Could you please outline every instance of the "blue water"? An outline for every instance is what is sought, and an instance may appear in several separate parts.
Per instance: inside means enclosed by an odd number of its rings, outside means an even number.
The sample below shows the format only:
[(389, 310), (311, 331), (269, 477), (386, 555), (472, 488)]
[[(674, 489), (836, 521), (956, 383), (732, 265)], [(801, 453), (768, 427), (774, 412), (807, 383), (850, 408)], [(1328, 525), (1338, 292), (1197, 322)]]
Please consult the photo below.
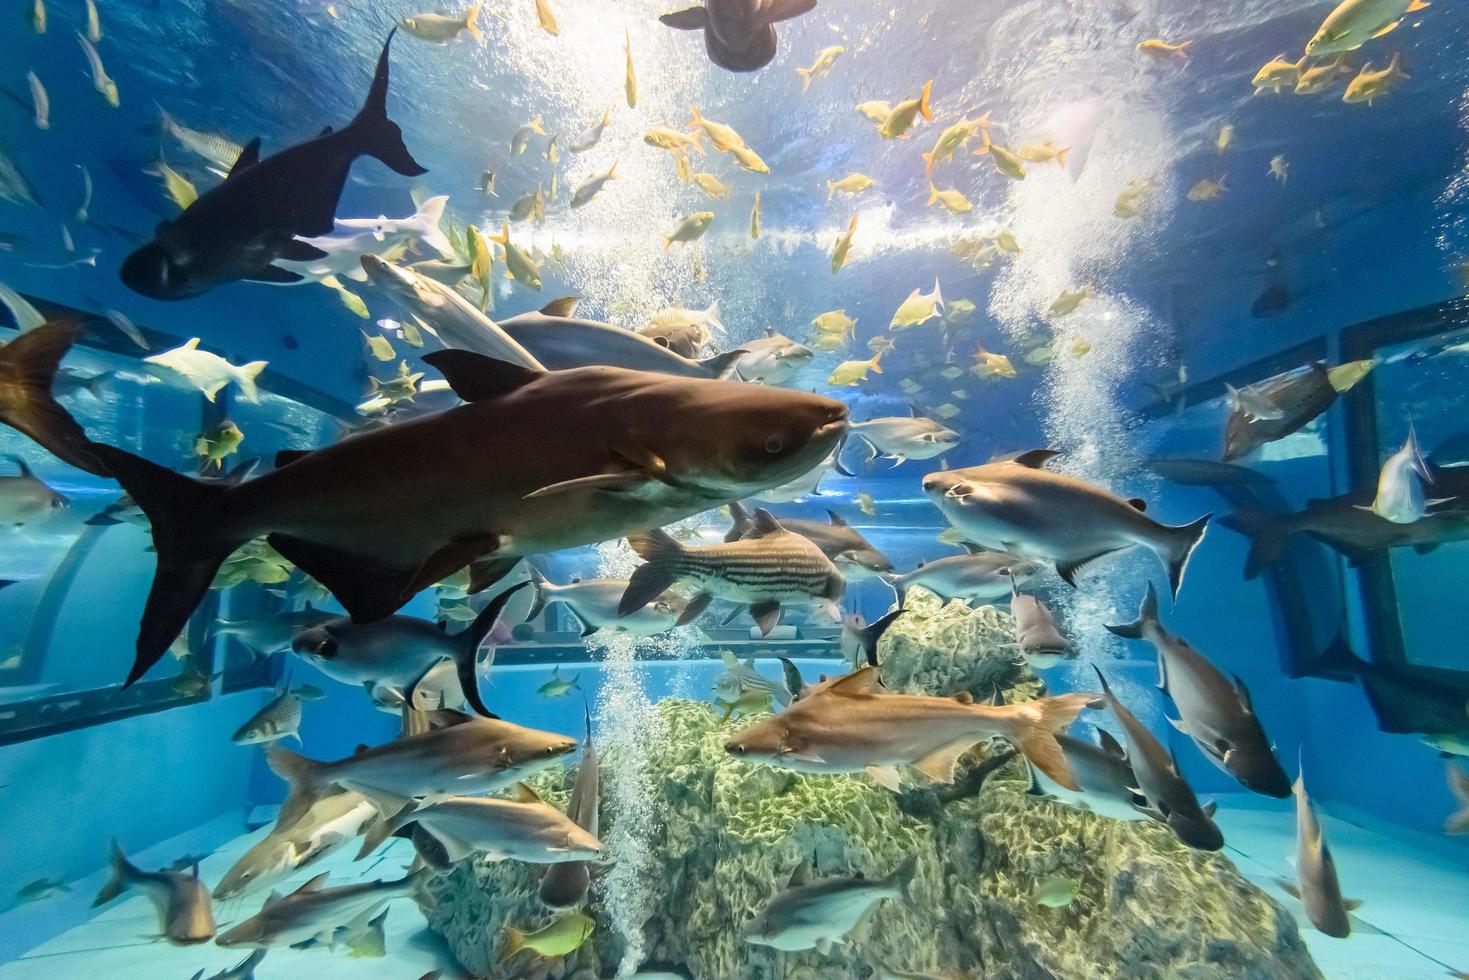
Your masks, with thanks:
[[(1467, 464), (1462, 392), (1469, 363), (1469, 13), (1439, 2), (1346, 59), (1380, 68), (1397, 52), (1409, 77), (1369, 108), (1340, 95), (1252, 95), (1249, 77), (1277, 51), (1299, 52), (1331, 4), (976, 3), (924, 0), (890, 9), (832, 1), (782, 26), (774, 63), (748, 75), (711, 66), (699, 38), (658, 24), (659, 3), (561, 3), (559, 36), (538, 29), (530, 2), (482, 13), (486, 41), (395, 39), (388, 110), (427, 175), (406, 179), (367, 157), (355, 162), (337, 217), (409, 216), (424, 198), (445, 193), (452, 226), (497, 230), (512, 202), (556, 178), (544, 225), (512, 223), (512, 241), (541, 251), (540, 292), (495, 273), (488, 313), (499, 320), (575, 294), (580, 315), (634, 328), (668, 305), (721, 311), (709, 354), (776, 332), (811, 344), (813, 316), (839, 308), (857, 321), (855, 337), (784, 384), (842, 399), (854, 420), (921, 412), (961, 434), (943, 460), (869, 463), (855, 439), (814, 497), (771, 505), (777, 516), (822, 520), (835, 510), (902, 569), (956, 552), (936, 538), (947, 524), (920, 489), (923, 475), (1042, 445), (1061, 450), (1064, 471), (1148, 503), (1148, 514), (1169, 525), (1253, 507), (1282, 518), (1323, 497), (1371, 502), (1379, 466), (1413, 431), (1436, 465)], [(0, 280), (48, 315), (84, 319), (66, 368), (103, 382), (60, 398), (93, 438), (193, 474), (197, 434), (228, 417), (246, 438), (227, 465), (342, 439), (370, 385), (423, 353), (378, 324), (404, 313), (371, 284), (346, 282), (370, 313), (361, 319), (329, 288), (233, 283), (176, 304), (144, 299), (117, 278), (123, 257), (178, 211), (152, 170), (161, 159), (203, 191), (220, 181), (204, 160), (159, 130), (159, 109), (191, 128), (278, 151), (352, 118), (388, 28), (415, 4), (278, 0), (100, 2), (101, 56), (121, 95), (114, 109), (96, 92), (77, 38), (83, 5), (55, 0), (39, 35), (19, 2), (0, 15), (0, 155), (34, 185), (36, 203), (0, 199)], [(113, 837), (161, 867), (187, 852), (216, 852), (204, 875), (221, 873), (252, 812), (284, 795), (259, 752), (228, 740), (286, 676), (327, 694), (307, 704), (299, 736), (308, 756), (333, 759), (395, 737), (399, 720), (288, 653), (257, 664), (239, 644), (209, 635), (210, 623), (300, 607), (341, 608), (298, 571), (211, 592), (185, 633), (192, 660), (166, 655), (138, 687), (121, 690), (155, 560), (146, 527), (86, 524), (120, 495), (116, 482), (69, 467), (19, 432), (0, 427), (0, 455), (20, 458), (70, 505), (0, 536), (0, 672), (0, 976), (212, 972), (242, 957), (192, 951), (98, 939), (89, 903)], [(1249, 541), (1215, 521), (1165, 622), (1243, 684), (1288, 774), (1303, 766), (1313, 800), (1351, 841), (1336, 857), (1374, 924), (1439, 915), (1433, 889), (1411, 895), (1412, 867), (1430, 865), (1463, 887), (1469, 851), (1440, 827), (1457, 807), (1445, 769), (1466, 764), (1425, 744), (1424, 697), (1458, 712), (1459, 750), (1469, 738), (1469, 658), (1459, 634), (1469, 544), (1381, 550), (1355, 560), (1304, 534), (1262, 578), (1243, 577)], [(833, 627), (819, 612), (787, 611), (796, 636), (759, 641), (727, 613), (610, 656), (555, 609), (499, 650), (486, 697), (513, 722), (581, 737), (582, 699), (537, 696), (553, 662), (581, 680), (600, 738), (664, 697), (708, 699), (721, 647), (798, 657), (809, 679), (841, 670)], [(1095, 662), (1160, 738), (1200, 797), (1220, 799), (1226, 838), (1264, 812), (1227, 854), (1250, 876), (1294, 849), (1291, 805), (1251, 797), (1172, 729), (1146, 646), (1119, 642), (1102, 625), (1131, 619), (1155, 561), (1137, 550), (1096, 564), (1073, 590), (1047, 570), (1036, 582), (1083, 656), (1045, 675), (1052, 692), (1093, 689)], [(1320, 360), (1330, 365), (1365, 359), (1373, 371), (1302, 430), (1235, 461), (1274, 481), (1258, 491), (1178, 484), (1147, 470), (1148, 457), (1221, 458), (1226, 392)], [(125, 313), (157, 354), (195, 337), (233, 363), (268, 360), (260, 404), (163, 385), (105, 312)], [(957, 216), (930, 205), (921, 156), (948, 124), (988, 112), (1001, 144), (1070, 143), (1070, 163), (1029, 162), (1025, 181), (1008, 181), (969, 143), (933, 176), (974, 205)], [(712, 150), (693, 162), (732, 186), (730, 200), (712, 200), (675, 176), (672, 157), (642, 141), (651, 126), (685, 127), (691, 105), (736, 128), (772, 172), (750, 174)], [(1301, 923), (1326, 976), (1419, 976), (1469, 964), (1465, 934), (1371, 946), (1358, 962)], [(319, 956), (330, 976), (414, 975), (449, 963), (404, 909), (397, 927), (419, 937), (381, 963)], [(914, 97), (931, 78), (934, 116), (904, 141), (883, 141), (854, 104)], [(629, 572), (636, 562), (616, 543), (536, 557), (553, 582)], [(900, 301), (939, 280), (949, 313), (904, 331), (886, 329)], [(884, 335), (897, 343), (863, 384), (834, 388), (828, 374)], [(843, 609), (876, 620), (894, 600), (881, 581), (850, 586)], [(683, 215), (708, 208), (717, 219), (698, 243), (658, 247)], [(1421, 692), (1387, 707), (1369, 702), (1360, 669)], [(847, 49), (805, 95), (793, 70), (833, 43)], [(617, 176), (587, 208), (566, 207), (572, 189), (617, 160)], [(510, 134), (536, 116), (560, 139), (554, 167), (543, 135), (512, 156)], [(1191, 40), (1187, 61), (1152, 62), (1135, 45), (1150, 38)], [(1009, 357), (1017, 377), (982, 377), (969, 370), (980, 347)], [(1131, 181), (1147, 181), (1138, 218), (1117, 218), (1113, 204)], [(36, 128), (26, 71), (40, 78), (50, 98), (49, 129)], [(623, 28), (630, 36), (640, 95), (635, 110), (624, 99)], [(611, 105), (611, 125), (590, 152), (565, 149)], [(826, 180), (867, 173), (876, 189), (828, 199)], [(855, 214), (858, 228), (847, 267), (830, 272), (831, 249)], [(1089, 285), (1092, 295), (1064, 318), (1045, 313), (1058, 294)], [(1023, 250), (974, 255), (999, 230), (1012, 232)], [(715, 511), (695, 520), (703, 541), (717, 541), (729, 522)], [(18, 893), (40, 878), (74, 886), (30, 902)], [(1198, 181), (1223, 178), (1219, 200), (1187, 200)], [(438, 597), (425, 591), (402, 612), (434, 618)], [(393, 359), (375, 360), (362, 334), (391, 338)], [(79, 218), (83, 167), (93, 183), (86, 221)], [(190, 689), (177, 678), (201, 666), (210, 681)], [(498, 198), (479, 191), (483, 171), (494, 170)], [(761, 237), (746, 230), (759, 191)], [(1342, 650), (1373, 666), (1343, 672)], [(13, 311), (0, 313), (3, 340), (13, 341)]]

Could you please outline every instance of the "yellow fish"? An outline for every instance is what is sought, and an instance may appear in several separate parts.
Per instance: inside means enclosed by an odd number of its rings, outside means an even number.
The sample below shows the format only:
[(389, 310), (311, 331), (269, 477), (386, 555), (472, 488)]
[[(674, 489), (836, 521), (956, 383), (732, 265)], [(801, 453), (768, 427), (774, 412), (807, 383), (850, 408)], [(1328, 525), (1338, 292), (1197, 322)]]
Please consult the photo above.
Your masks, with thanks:
[(725, 124), (713, 121), (703, 117), (697, 106), (692, 106), (690, 126), (702, 129), (710, 139), (716, 150), (727, 152), (737, 147), (746, 146), (745, 142), (739, 134), (731, 127)]
[(735, 700), (714, 699), (714, 703), (724, 710), (720, 722), (727, 721), (732, 717), (739, 718), (753, 714), (769, 712), (772, 692), (768, 690), (753, 689), (742, 693)]
[(881, 351), (870, 359), (866, 360), (849, 359), (838, 364), (831, 373), (828, 379), (828, 384), (835, 386), (854, 387), (866, 380), (869, 372), (882, 373), (880, 366)]
[(973, 313), (976, 308), (975, 304), (971, 301), (962, 298), (946, 304), (944, 320), (952, 322), (962, 319)]
[(91, 41), (79, 33), (77, 37), (87, 59), (92, 76), (94, 89), (101, 94), (109, 105), (115, 108), (121, 104), (118, 88), (115, 82), (107, 73), (99, 54)]
[(865, 491), (861, 491), (856, 494), (854, 499), (860, 512), (868, 516), (876, 516), (876, 511), (875, 501), (871, 494)]
[(1410, 78), (1401, 69), (1401, 54), (1396, 52), (1386, 69), (1375, 72), (1370, 70), (1370, 64), (1364, 66), (1359, 74), (1349, 82), (1342, 100), (1347, 103), (1357, 103), (1366, 102), (1370, 107), (1376, 99), (1388, 94), (1397, 81)]
[(1297, 63), (1286, 60), (1283, 51), (1259, 69), (1251, 81), (1257, 95), (1267, 91), (1280, 94), (1285, 87), (1295, 87), (1298, 77), (1298, 68)]
[(536, 15), (540, 27), (552, 36), (559, 35), (559, 27), (550, 4), (548, 0), (535, 0)]
[(1284, 154), (1280, 154), (1272, 157), (1269, 166), (1269, 173), (1282, 185), (1286, 183), (1288, 172), (1289, 162)]
[(195, 440), (195, 454), (203, 459), (202, 469), (222, 469), (224, 459), (236, 452), (244, 439), (244, 435), (232, 420), (224, 420), (201, 433)]
[(1305, 47), (1305, 54), (1314, 57), (1347, 52), (1359, 48), (1369, 40), (1380, 37), (1394, 30), (1408, 14), (1428, 9), (1429, 4), (1423, 0), (1343, 0), (1325, 19), (1321, 26)]
[(998, 172), (1013, 179), (1022, 180), (1026, 178), (1026, 172), (1023, 162), (1014, 152), (999, 144), (990, 143), (975, 152), (974, 156), (989, 152)]
[(885, 139), (904, 138), (915, 123), (917, 116), (921, 114), (925, 120), (931, 121), (933, 117), (930, 101), (931, 95), (932, 80), (928, 80), (924, 86), (919, 97), (901, 102), (894, 106), (879, 128), (880, 135)]
[(1047, 139), (1040, 142), (1019, 147), (1014, 152), (1020, 159), (1034, 163), (1044, 163), (1054, 159), (1060, 168), (1064, 169), (1066, 155), (1070, 149), (1066, 147), (1057, 147), (1052, 139)]
[(362, 331), (364, 338), (368, 345), (369, 351), (377, 360), (387, 362), (395, 359), (396, 354), (390, 341), (380, 334), (372, 334)]
[(643, 140), (646, 144), (678, 154), (685, 154), (691, 150), (700, 154), (704, 152), (700, 139), (700, 134), (696, 132), (687, 134), (667, 127), (655, 127), (645, 132)]
[(509, 227), (507, 222), (502, 225), (502, 236), (491, 237), (487, 240), (501, 244), (504, 248), (508, 276), (518, 282), (538, 291), (543, 287), (539, 267), (532, 255), (525, 252), (510, 241)]
[(1008, 356), (987, 351), (981, 344), (973, 355), (976, 362), (971, 371), (977, 375), (982, 376), (1012, 378), (1018, 377), (1017, 372)]
[(637, 103), (637, 85), (630, 45), (630, 31), (625, 27), (625, 48), (626, 58), (625, 81), (624, 87), (627, 105), (631, 108), (635, 108)]
[(731, 148), (729, 152), (740, 167), (750, 172), (766, 174), (770, 173), (769, 168), (753, 149), (742, 144)]
[(1216, 180), (1202, 179), (1190, 188), (1186, 196), (1190, 202), (1207, 202), (1217, 200), (1227, 189), (1224, 175)]
[(1173, 45), (1160, 39), (1150, 39), (1137, 44), (1137, 49), (1158, 61), (1181, 60), (1188, 60), (1188, 54), (1187, 50), (1192, 41), (1184, 41)]
[(832, 260), (832, 273), (836, 274), (845, 264), (852, 245), (853, 238), (857, 225), (857, 218), (854, 214), (851, 220), (847, 231), (839, 237), (834, 250)]
[(713, 212), (704, 211), (694, 213), (683, 219), (672, 232), (663, 236), (663, 249), (666, 253), (673, 242), (689, 243), (699, 239), (707, 230), (715, 216)]
[[(360, 318), (365, 319), (369, 318), (370, 314), (364, 301), (355, 293), (344, 286), (336, 276), (327, 276), (319, 281), (321, 285), (333, 290), (337, 293), (339, 299), (346, 308)], [(401, 254), (397, 257), (401, 258)]]
[(1055, 317), (1067, 315), (1075, 311), (1083, 301), (1093, 295), (1091, 285), (1087, 285), (1076, 291), (1063, 291), (1049, 306), (1047, 312), (1048, 316)]
[(825, 48), (819, 52), (813, 65), (809, 68), (796, 67), (795, 71), (802, 79), (802, 90), (803, 94), (807, 92), (813, 80), (827, 74), (830, 70), (838, 57), (846, 51), (845, 47), (837, 45)]
[(471, 265), (470, 276), (481, 288), (480, 309), (487, 312), (492, 295), (491, 279), (494, 256), (489, 244), (482, 232), (475, 224), (467, 225), (465, 237)]
[(576, 950), (589, 938), (595, 927), (595, 921), (579, 911), (571, 911), (539, 930), (529, 933), (510, 926), (506, 926), (506, 934), (499, 958), (501, 963), (514, 956), (522, 949), (529, 949), (544, 957), (559, 957), (568, 955)]
[(894, 314), (889, 326), (889, 330), (899, 330), (922, 324), (928, 320), (938, 317), (943, 303), (939, 282), (936, 277), (933, 291), (926, 295), (916, 288), (906, 298)]
[(839, 191), (845, 194), (854, 196), (875, 187), (875, 181), (870, 177), (864, 174), (854, 172), (836, 181), (827, 180), (828, 200), (832, 199), (835, 193)]
[(44, 0), (34, 0), (27, 15), (35, 34), (45, 34), (47, 29), (47, 12), (45, 7)]
[(950, 212), (955, 214), (968, 212), (972, 210), (972, 205), (962, 193), (956, 189), (940, 190), (930, 181), (930, 195), (927, 203), (931, 206), (937, 203)]
[(693, 173), (691, 163), (688, 154), (676, 151), (673, 151), (676, 167), (676, 176), (678, 180), (685, 182), (691, 182), (693, 179)]
[(1328, 369), (1328, 380), (1332, 387), (1339, 393), (1344, 393), (1348, 391), (1364, 378), (1376, 365), (1376, 361), (1372, 359), (1364, 359), (1350, 362)]
[(1091, 351), (1092, 347), (1083, 337), (1078, 336), (1073, 339), (1070, 350), (1073, 356), (1079, 357), (1083, 356)]
[(964, 145), (977, 129), (983, 133), (987, 145), (988, 137), (989, 118), (987, 113), (974, 121), (962, 120), (946, 128), (937, 139), (932, 150), (921, 155), (925, 163), (925, 176), (929, 176), (935, 164), (942, 160), (952, 160), (954, 153)]
[(855, 334), (856, 321), (846, 315), (844, 308), (823, 313), (812, 319), (811, 323), (816, 329), (820, 335), (836, 338), (839, 343)]
[(532, 135), (548, 135), (543, 127), (543, 120), (541, 115), (537, 115), (516, 130), (512, 135), (510, 147), (511, 155), (516, 156), (523, 154), (528, 147)]
[(749, 223), (749, 231), (752, 239), (759, 239), (760, 235), (760, 216), (761, 212), (760, 203), (760, 192), (756, 190)]
[[(1298, 70), (1298, 79), (1294, 89), (1295, 94), (1307, 95), (1325, 92), (1332, 88), (1342, 73), (1351, 74), (1351, 67), (1345, 66), (1343, 57), (1339, 57), (1332, 62), (1307, 69)], [(1303, 66), (1305, 61), (1303, 57), (1301, 64)]]
[(1114, 215), (1123, 218), (1134, 218), (1140, 213), (1140, 201), (1147, 192), (1151, 185), (1151, 180), (1138, 178), (1131, 181), (1119, 194), (1114, 205)]
[(995, 245), (1002, 251), (1011, 254), (1020, 254), (1022, 249), (1013, 233), (1007, 230), (1001, 230), (995, 234), (993, 240)]
[(1225, 153), (1232, 143), (1236, 131), (1234, 125), (1230, 124), (1223, 124), (1217, 135), (1215, 143), (1217, 151), (1221, 155)]
[(732, 194), (732, 188), (722, 182), (713, 173), (702, 172), (693, 174), (690, 180), (708, 196), (715, 199), (729, 200)]
[(892, 113), (892, 107), (889, 102), (882, 100), (874, 100), (861, 103), (856, 106), (856, 110), (871, 122), (880, 127)]
[(181, 210), (189, 208), (198, 198), (198, 192), (192, 183), (175, 171), (165, 162), (160, 161), (158, 165), (158, 172), (163, 181), (165, 192)]

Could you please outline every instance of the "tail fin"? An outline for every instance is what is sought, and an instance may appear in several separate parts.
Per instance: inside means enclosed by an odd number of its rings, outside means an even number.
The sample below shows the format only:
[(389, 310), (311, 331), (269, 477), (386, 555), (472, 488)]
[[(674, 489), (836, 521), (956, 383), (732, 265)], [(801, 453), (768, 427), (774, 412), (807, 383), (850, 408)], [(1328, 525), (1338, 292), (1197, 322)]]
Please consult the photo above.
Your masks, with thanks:
[(256, 379), (268, 367), (268, 362), (263, 360), (249, 362), (239, 366), (235, 380), (241, 392), (241, 397), (244, 401), (254, 404), (259, 402), (259, 396)]
[(1176, 599), (1190, 558), (1203, 537), (1213, 514), (1207, 514), (1197, 520), (1185, 525), (1167, 528), (1169, 537), (1162, 550), (1157, 552), (1168, 568), (1172, 597)]
[(482, 7), (482, 3), (474, 3), (466, 12), (465, 25), (465, 30), (478, 42), (484, 41), (484, 35), (478, 24), (478, 20)]
[(110, 877), (99, 891), (92, 904), (93, 908), (106, 904), (128, 889), (133, 877), (138, 873), (138, 869), (130, 863), (115, 839), (111, 843), (110, 868)]
[(102, 476), (109, 475), (107, 468), (96, 455), (84, 430), (52, 396), (51, 386), (59, 365), (76, 338), (78, 326), (70, 321), (51, 321), (21, 334), (0, 349), (0, 421), (22, 432), (60, 459), (84, 471)]
[(710, 302), (709, 306), (703, 311), (706, 324), (712, 331), (722, 333), (725, 328), (720, 318), (719, 305), (717, 299)]
[(685, 549), (662, 529), (655, 529), (650, 532), (628, 536), (629, 545), (646, 563), (632, 572), (628, 587), (619, 603), (619, 616), (625, 616), (642, 608), (649, 602), (654, 600), (671, 586), (678, 577), (677, 562)]
[[(922, 152), (921, 157), (925, 163), (925, 177), (931, 176), (933, 166), (935, 161), (935, 156), (933, 152)], [(931, 196), (927, 204), (932, 205), (937, 198), (936, 190), (933, 189), (933, 185), (931, 183)]]
[[(936, 202), (939, 198), (939, 193), (937, 187), (930, 180), (930, 195), (927, 202), (930, 206)], [(931, 169), (932, 158), (930, 154), (923, 154), (928, 161)]]
[(1074, 791), (1078, 789), (1074, 775), (1055, 734), (1070, 725), (1080, 713), (1095, 702), (1097, 696), (1087, 693), (1072, 693), (1007, 706), (999, 709), (991, 708), (986, 712), (1002, 711), (1013, 714), (1013, 729), (1006, 733), (1030, 763), (1060, 786)]
[(877, 648), (881, 638), (893, 623), (907, 611), (903, 608), (899, 608), (888, 613), (862, 630), (860, 645), (866, 656), (869, 665), (875, 668), (879, 666), (877, 654)]
[(277, 745), (273, 745), (266, 749), (266, 761), (272, 771), (289, 784), (289, 795), (281, 805), (276, 825), (277, 830), (286, 830), (295, 825), (322, 796), (326, 787), (322, 782), (320, 776), (323, 764)]
[(456, 254), (451, 243), (441, 227), (445, 206), (448, 200), (448, 195), (439, 195), (430, 198), (423, 202), (415, 217), (420, 239), (446, 259), (452, 259)]
[(528, 581), (516, 584), (496, 595), (476, 617), (466, 629), (455, 636), (457, 647), (455, 659), (458, 677), (467, 702), (482, 716), (495, 717), (483, 700), (479, 688), (478, 654), (481, 645), (490, 632), (512, 596), (521, 589), (533, 583)]
[(710, 372), (711, 376), (720, 379), (727, 378), (735, 369), (738, 362), (748, 351), (742, 348), (737, 348), (711, 357), (701, 359), (697, 362)]
[(156, 555), (156, 570), (137, 635), (135, 661), (123, 686), (134, 683), (161, 658), (187, 624), (225, 559), (255, 534), (233, 525), (227, 505), (232, 487), (193, 480), (115, 447), (93, 444), (103, 464), (150, 519)]
[(941, 307), (945, 305), (942, 295), (938, 277), (936, 275), (934, 288), (932, 296), (934, 301), (935, 307)]
[(530, 578), (527, 583), (532, 587), (532, 602), (525, 615), (524, 621), (530, 621), (543, 612), (547, 604), (545, 589), (547, 581), (544, 575), (533, 565), (526, 565)]
[(413, 812), (417, 805), (410, 803), (394, 815), (380, 814), (370, 824), (362, 834), (362, 843), (354, 861), (360, 861), (371, 855), (387, 839), (414, 822)]
[(507, 925), (505, 929), (505, 939), (497, 962), (505, 962), (514, 956), (525, 946), (526, 934), (522, 931), (512, 926)]
[(1189, 57), (1187, 49), (1191, 46), (1191, 40), (1185, 40), (1177, 45), (1176, 52), (1182, 60), (1188, 60)]
[(834, 196), (836, 185), (834, 181), (829, 180), (827, 181), (828, 193), (828, 200), (831, 201)]
[(363, 107), (347, 129), (354, 137), (358, 151), (376, 158), (399, 174), (406, 176), (417, 176), (427, 172), (412, 156), (403, 141), (401, 130), (387, 115), (386, 104), (389, 80), (389, 52), (396, 27), (389, 34), (379, 58), (372, 84)]
[(1151, 625), (1156, 625), (1158, 621), (1158, 604), (1156, 592), (1151, 582), (1149, 582), (1136, 620), (1130, 623), (1105, 626), (1107, 630), (1117, 636), (1129, 639), (1138, 639), (1142, 637), (1146, 626)]
[(801, 67), (796, 67), (795, 72), (802, 77), (802, 93), (804, 94), (809, 90), (812, 74), (811, 70)]
[(1279, 561), (1283, 555), (1290, 533), (1282, 521), (1266, 513), (1254, 511), (1240, 511), (1220, 518), (1221, 525), (1252, 539), (1243, 573), (1246, 580), (1257, 578), (1264, 568)]
[(925, 84), (921, 93), (919, 104), (919, 111), (925, 120), (932, 121), (934, 117), (932, 111), (930, 102), (931, 96), (932, 80), (928, 80)]
[(911, 890), (911, 886), (917, 875), (918, 867), (918, 856), (914, 854), (905, 859), (889, 876), (888, 880), (898, 886), (900, 894), (904, 901), (911, 904), (914, 900)]
[(724, 539), (727, 543), (742, 539), (753, 527), (753, 521), (749, 514), (739, 502), (732, 502), (728, 506), (732, 524)]

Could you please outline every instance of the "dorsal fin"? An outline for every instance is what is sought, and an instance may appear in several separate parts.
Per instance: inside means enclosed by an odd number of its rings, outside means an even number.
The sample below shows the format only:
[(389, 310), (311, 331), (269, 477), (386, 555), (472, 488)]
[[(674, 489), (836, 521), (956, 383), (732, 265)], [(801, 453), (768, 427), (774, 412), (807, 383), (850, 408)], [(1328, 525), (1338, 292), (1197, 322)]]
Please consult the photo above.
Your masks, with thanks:
[(1098, 728), (1097, 731), (1101, 748), (1109, 754), (1119, 758), (1125, 758), (1126, 754), (1122, 746), (1112, 734), (1104, 729)]
[(328, 125), (318, 134), (318, 138), (324, 137), (332, 134), (334, 130), (332, 126)]
[(754, 514), (752, 530), (746, 537), (759, 537), (770, 534), (784, 531), (783, 527), (775, 517), (767, 510), (763, 508), (757, 508)]
[(879, 681), (878, 670), (869, 666), (860, 669), (834, 682), (826, 688), (824, 693), (829, 693), (843, 695), (852, 695), (872, 693)]
[(827, 512), (829, 516), (830, 524), (834, 526), (845, 527), (849, 526), (846, 520), (833, 510), (828, 509)]
[(573, 316), (580, 297), (568, 296), (554, 299), (541, 308), (540, 313), (547, 316), (565, 318)]
[(313, 450), (304, 450), (289, 449), (278, 451), (275, 457), (274, 463), (276, 470), (299, 460), (304, 457), (310, 454)]
[(283, 897), (279, 891), (273, 889), (268, 894), (262, 906), (262, 910), (267, 909), (279, 902)]
[(1039, 469), (1043, 467), (1047, 461), (1060, 454), (1058, 450), (1048, 449), (1035, 449), (1016, 454), (1011, 461), (1022, 466)]
[(444, 728), (466, 723), (474, 720), (474, 716), (452, 709), (443, 708), (428, 712), (433, 728)]
[(244, 170), (258, 163), (261, 139), (257, 137), (244, 146), (228, 174), (226, 179), (233, 177)]
[(505, 361), (464, 350), (444, 349), (425, 355), (423, 360), (442, 374), (456, 395), (466, 401), (488, 400), (504, 395), (542, 376), (543, 372), (536, 371)]
[(811, 879), (810, 867), (804, 859), (792, 872), (787, 883), (787, 888), (799, 887), (808, 883)]
[(522, 782), (517, 784), (510, 792), (510, 798), (516, 802), (527, 803), (531, 803), (542, 802), (541, 797), (530, 787), (526, 783)]
[(324, 887), (328, 877), (329, 872), (323, 872), (310, 879), (291, 894), (296, 895), (319, 891)]

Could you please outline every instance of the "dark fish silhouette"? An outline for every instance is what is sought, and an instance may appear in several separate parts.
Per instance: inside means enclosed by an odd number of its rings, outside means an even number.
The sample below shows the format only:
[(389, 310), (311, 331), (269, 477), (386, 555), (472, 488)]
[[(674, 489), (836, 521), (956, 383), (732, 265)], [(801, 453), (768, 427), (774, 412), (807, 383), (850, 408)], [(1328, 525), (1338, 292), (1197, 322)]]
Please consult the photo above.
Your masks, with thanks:
[(708, 0), (703, 4), (660, 16), (660, 22), (676, 29), (703, 32), (709, 57), (716, 65), (735, 72), (752, 72), (764, 67), (773, 59), (777, 48), (776, 22), (791, 19), (809, 12), (816, 7), (816, 0)]
[(1238, 459), (1266, 443), (1280, 439), (1299, 430), (1326, 411), (1335, 401), (1338, 395), (1324, 363), (1316, 362), (1249, 386), (1251, 390), (1258, 393), (1281, 410), (1282, 416), (1277, 419), (1254, 418), (1244, 409), (1238, 407), (1231, 412), (1226, 425), (1224, 458), (1226, 462)]
[(324, 257), (320, 250), (294, 239), (328, 234), (333, 230), (337, 205), (353, 162), (360, 155), (371, 155), (405, 177), (426, 173), (408, 152), (398, 126), (387, 117), (388, 55), (394, 30), (385, 42), (366, 102), (356, 118), (342, 131), (326, 130), (319, 136), (261, 161), (259, 137), (246, 146), (225, 181), (202, 195), (178, 216), (158, 225), (154, 239), (129, 255), (119, 273), (124, 284), (140, 294), (159, 300), (176, 300), (200, 295), (221, 284), (242, 279), (278, 283), (296, 282), (302, 277), (270, 265), (278, 258), (303, 261)]

